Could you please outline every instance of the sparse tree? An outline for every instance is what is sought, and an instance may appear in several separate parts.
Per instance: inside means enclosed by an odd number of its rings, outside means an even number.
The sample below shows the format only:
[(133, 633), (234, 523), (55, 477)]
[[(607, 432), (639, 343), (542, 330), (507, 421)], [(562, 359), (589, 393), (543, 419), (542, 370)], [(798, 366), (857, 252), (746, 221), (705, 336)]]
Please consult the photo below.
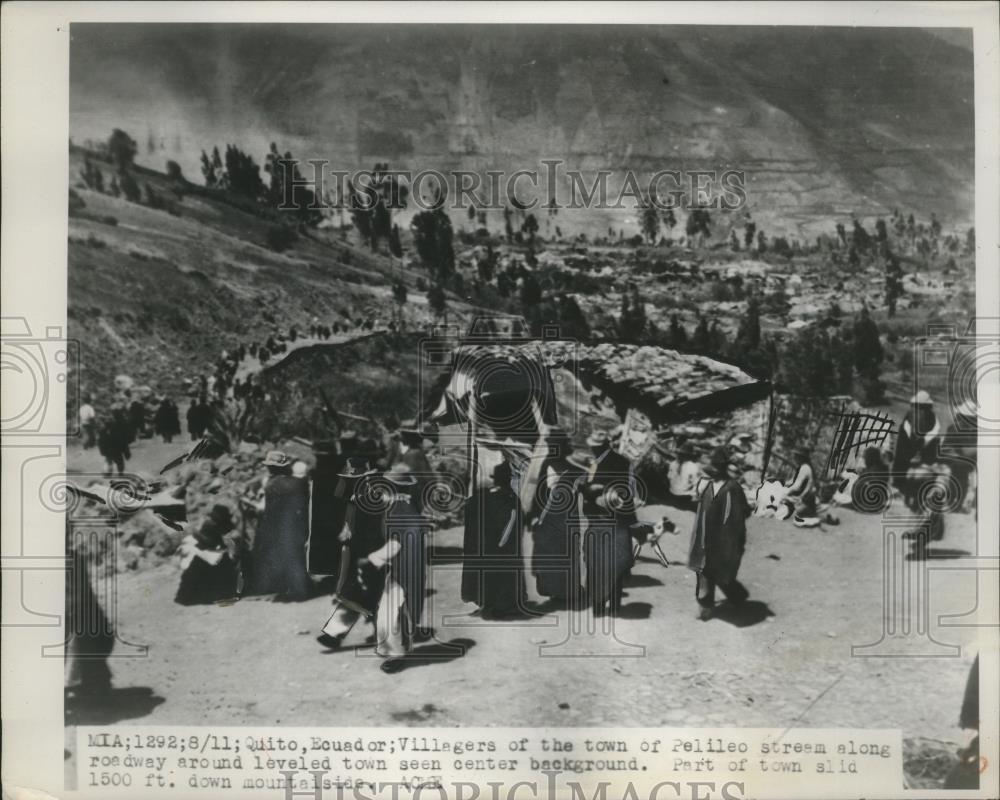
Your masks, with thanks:
[(137, 150), (137, 144), (127, 133), (116, 127), (109, 138), (107, 146), (109, 154), (119, 173), (124, 172), (132, 167)]
[(441, 286), (446, 285), (455, 269), (455, 260), (453, 246), (453, 231), (450, 219), (443, 208), (439, 207), (431, 211), (423, 211), (415, 215), (411, 223), (415, 248), (421, 260), (431, 276), (432, 281), (437, 281)]
[(641, 225), (644, 236), (650, 244), (656, 244), (658, 238), (660, 227), (660, 213), (654, 202), (654, 198), (650, 197), (644, 200), (641, 209)]
[(708, 209), (699, 207), (695, 207), (690, 210), (687, 219), (685, 231), (689, 241), (698, 240), (699, 246), (703, 246), (705, 241), (710, 235), (710, 215)]
[(537, 220), (533, 214), (529, 213), (526, 216), (521, 226), (521, 230), (528, 238), (529, 244), (533, 246), (536, 234), (539, 228)]
[[(218, 182), (218, 177), (214, 163), (209, 157), (203, 149), (201, 156), (201, 170), (206, 187), (212, 188), (216, 186)], [(216, 153), (218, 152), (216, 147)]]

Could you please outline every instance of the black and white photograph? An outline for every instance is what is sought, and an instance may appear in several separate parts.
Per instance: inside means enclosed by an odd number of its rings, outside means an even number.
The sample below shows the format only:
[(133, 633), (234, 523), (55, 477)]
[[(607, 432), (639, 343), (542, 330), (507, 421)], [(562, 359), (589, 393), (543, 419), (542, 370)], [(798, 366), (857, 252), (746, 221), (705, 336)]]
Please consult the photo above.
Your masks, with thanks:
[[(608, 5), (597, 23), (572, 17), (535, 23), (523, 7), (509, 22), (394, 22), (391, 3), (379, 21), (227, 20), (225, 3), (211, 20), (75, 21), (68, 10), (68, 132), (54, 165), (65, 165), (65, 297), (56, 424), (64, 475), (23, 491), (52, 509), (66, 570), (46, 658), (62, 658), (62, 762), (50, 764), (55, 796), (383, 797), (379, 783), (400, 774), (403, 792), (490, 798), (484, 779), (547, 781), (532, 797), (591, 797), (573, 781), (608, 782), (614, 796), (652, 797), (650, 778), (673, 783), (659, 797), (923, 797), (944, 789), (987, 798), (997, 785), (996, 631), (996, 483), (979, 470), (996, 423), (997, 301), (978, 292), (997, 227), (977, 246), (977, 180), (996, 180), (996, 103), (977, 109), (982, 69), (995, 82), (996, 56), (981, 52), (981, 31), (941, 6), (937, 23), (810, 24), (801, 3), (783, 24), (736, 24), (706, 3), (699, 22), (621, 24)], [(47, 330), (4, 303), (4, 383), (25, 381), (26, 340)], [(6, 449), (37, 412), (3, 413)], [(283, 729), (337, 730), (285, 747)], [(18, 577), (24, 614), (36, 613), (26, 570)], [(521, 753), (510, 730), (539, 729)]]

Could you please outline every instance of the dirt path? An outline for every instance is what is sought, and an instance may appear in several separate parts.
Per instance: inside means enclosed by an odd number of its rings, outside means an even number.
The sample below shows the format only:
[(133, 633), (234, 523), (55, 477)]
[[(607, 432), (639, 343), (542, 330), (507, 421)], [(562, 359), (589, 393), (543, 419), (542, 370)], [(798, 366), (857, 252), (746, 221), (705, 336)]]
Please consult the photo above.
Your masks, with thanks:
[[(119, 629), (125, 641), (150, 644), (149, 657), (115, 659), (112, 664), (119, 704), (107, 720), (155, 724), (298, 725), (505, 725), (846, 726), (902, 728), (904, 735), (965, 741), (955, 724), (973, 649), (953, 658), (851, 658), (851, 646), (878, 641), (884, 624), (880, 519), (841, 511), (841, 526), (807, 532), (773, 520), (752, 519), (742, 575), (753, 600), (741, 618), (729, 616), (702, 622), (695, 618), (693, 574), (678, 564), (666, 570), (644, 552), (634, 570), (614, 638), (574, 636), (561, 648), (571, 619), (586, 619), (558, 610), (529, 622), (489, 622), (467, 615), (472, 608), (459, 600), (461, 529), (434, 533), (435, 560), (427, 609), (440, 641), (422, 648), (425, 661), (394, 676), (383, 674), (368, 649), (327, 653), (314, 640), (329, 611), (326, 596), (291, 605), (247, 598), (231, 606), (181, 607), (171, 602), (180, 575), (175, 564), (119, 576)], [(946, 569), (956, 553), (975, 551), (974, 520), (953, 514), (931, 577), (931, 634), (941, 642), (967, 644), (975, 640), (975, 628), (940, 628), (938, 614), (966, 612), (976, 606), (975, 589), (964, 572)], [(665, 542), (669, 559), (684, 559), (691, 514), (668, 510), (684, 533)], [(604, 654), (599, 658), (566, 658), (581, 647)], [(644, 518), (654, 519), (663, 509), (643, 508)], [(137, 447), (138, 459), (152, 453)]]

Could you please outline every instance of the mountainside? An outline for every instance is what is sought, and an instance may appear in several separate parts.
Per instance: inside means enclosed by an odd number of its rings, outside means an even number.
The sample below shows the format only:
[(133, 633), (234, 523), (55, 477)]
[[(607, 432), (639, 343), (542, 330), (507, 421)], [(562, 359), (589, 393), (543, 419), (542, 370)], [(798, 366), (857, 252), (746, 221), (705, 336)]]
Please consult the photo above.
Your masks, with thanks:
[[(411, 287), (405, 313), (408, 323), (418, 326), (430, 318), (423, 293), (411, 290), (416, 277), (386, 257), (373, 254), (330, 232), (316, 229), (304, 230), (280, 253), (268, 244), (273, 221), (235, 206), (231, 197), (190, 187), (178, 197), (166, 176), (140, 168), (133, 171), (145, 199), (151, 189), (168, 207), (155, 208), (86, 189), (77, 178), (83, 167), (84, 152), (71, 151), (68, 260), (69, 336), (81, 343), (81, 390), (102, 395), (110, 393), (114, 376), (123, 373), (162, 391), (177, 392), (183, 379), (211, 372), (222, 351), (264, 340), (273, 333), (286, 333), (293, 324), (301, 333), (314, 319), (320, 324), (354, 329), (360, 320), (379, 319), (385, 325), (394, 309), (391, 285), (400, 278)], [(110, 179), (111, 166), (94, 160)]]
[[(378, 159), (404, 169), (531, 169), (543, 158), (565, 158), (567, 168), (584, 170), (739, 169), (746, 170), (750, 211), (773, 228), (791, 232), (836, 215), (881, 213), (896, 206), (959, 223), (971, 217), (974, 160), (972, 51), (919, 29), (761, 28), (618, 26), (195, 26), (73, 25), (71, 132), (77, 141), (104, 139), (112, 126), (125, 127), (144, 145), (138, 161), (160, 168), (167, 157), (179, 161), (188, 175), (197, 175), (200, 149), (232, 141), (261, 159), (272, 139), (299, 158), (327, 158), (336, 169), (370, 168)], [(579, 214), (565, 225), (593, 224), (593, 215)], [(617, 224), (634, 224), (625, 211), (607, 216)]]

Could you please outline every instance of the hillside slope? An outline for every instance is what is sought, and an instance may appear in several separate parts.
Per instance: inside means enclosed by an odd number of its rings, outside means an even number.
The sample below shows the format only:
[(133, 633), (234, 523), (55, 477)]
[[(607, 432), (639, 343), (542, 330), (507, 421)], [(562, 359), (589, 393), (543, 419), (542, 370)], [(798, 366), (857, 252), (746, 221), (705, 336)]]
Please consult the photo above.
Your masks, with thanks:
[[(324, 325), (350, 325), (369, 317), (388, 320), (392, 303), (391, 284), (401, 273), (388, 259), (357, 248), (334, 233), (313, 230), (301, 235), (281, 254), (267, 247), (267, 231), (274, 224), (204, 193), (187, 193), (179, 200), (171, 194), (165, 176), (142, 169), (137, 175), (138, 183), (174, 200), (176, 214), (85, 189), (74, 180), (82, 168), (83, 154), (77, 150), (71, 154), (71, 186), (85, 206), (70, 213), (68, 252), (68, 301), (69, 335), (81, 342), (83, 392), (108, 393), (115, 374), (124, 373), (163, 391), (177, 392), (181, 381), (206, 371), (223, 350), (263, 339), (294, 324), (302, 331), (315, 317)], [(413, 324), (427, 320), (425, 297), (411, 290), (407, 313)], [(110, 180), (110, 165), (100, 164)], [(412, 274), (402, 275), (411, 284)]]
[[(126, 127), (141, 141), (148, 130), (152, 147), (139, 157), (160, 169), (164, 158), (175, 158), (194, 176), (200, 149), (233, 140), (260, 159), (273, 139), (300, 158), (326, 158), (338, 169), (370, 168), (377, 159), (405, 169), (516, 169), (533, 167), (542, 158), (564, 158), (568, 167), (584, 170), (740, 169), (747, 170), (751, 211), (771, 227), (794, 231), (836, 213), (874, 214), (896, 206), (964, 223), (971, 214), (974, 134), (972, 52), (926, 30), (781, 27), (613, 26), (183, 26), (73, 26), (71, 126), (73, 137), (103, 139), (112, 125)], [(628, 211), (604, 214), (604, 224), (636, 224)], [(568, 231), (597, 224), (590, 214), (565, 220)]]

